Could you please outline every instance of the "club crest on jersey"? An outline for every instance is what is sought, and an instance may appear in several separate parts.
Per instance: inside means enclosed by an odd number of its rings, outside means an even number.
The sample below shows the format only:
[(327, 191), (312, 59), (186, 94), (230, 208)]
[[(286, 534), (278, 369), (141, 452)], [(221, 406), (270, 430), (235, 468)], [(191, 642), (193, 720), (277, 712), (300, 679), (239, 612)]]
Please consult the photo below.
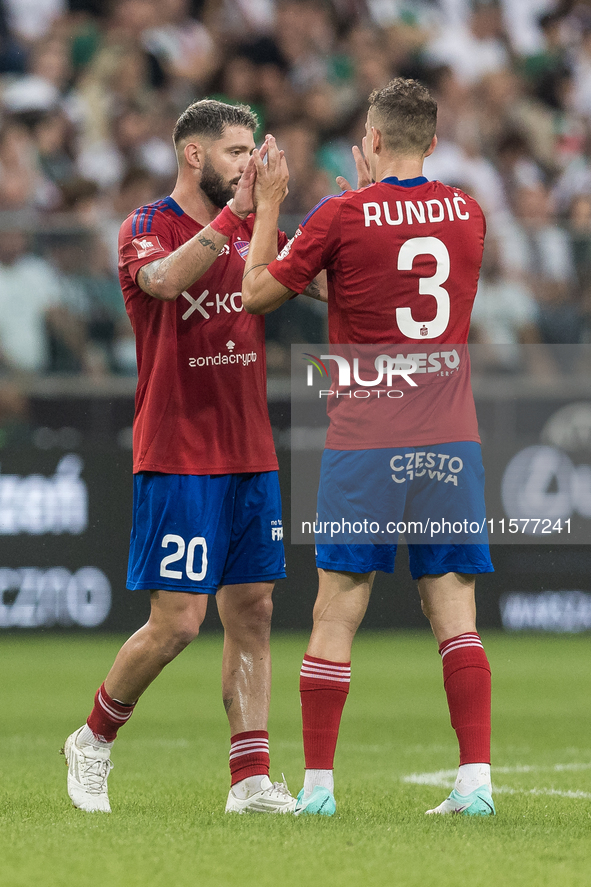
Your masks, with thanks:
[(241, 258), (245, 261), (248, 254), (249, 250), (250, 243), (246, 241), (235, 241), (234, 246)]
[(135, 248), (137, 252), (138, 258), (142, 259), (154, 253), (164, 251), (157, 236), (152, 235), (141, 238), (136, 238), (132, 240), (132, 244)]

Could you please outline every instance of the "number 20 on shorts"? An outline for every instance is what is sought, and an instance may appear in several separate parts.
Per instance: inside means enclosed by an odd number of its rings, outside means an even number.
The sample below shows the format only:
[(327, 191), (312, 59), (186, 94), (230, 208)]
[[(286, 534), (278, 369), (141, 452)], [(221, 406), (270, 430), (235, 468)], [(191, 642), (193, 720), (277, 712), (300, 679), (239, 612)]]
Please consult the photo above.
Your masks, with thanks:
[[(162, 538), (161, 548), (167, 548), (176, 544), (176, 550), (162, 558), (160, 569), (160, 576), (172, 579), (183, 579), (183, 571), (170, 569), (170, 565), (183, 560), (186, 551), (185, 569), (187, 577), (194, 581), (202, 581), (206, 576), (208, 564), (206, 538), (199, 536), (195, 536), (186, 544), (184, 539), (180, 536), (175, 534), (167, 534)], [(201, 562), (200, 569), (196, 573), (195, 554), (197, 548), (201, 552)]]

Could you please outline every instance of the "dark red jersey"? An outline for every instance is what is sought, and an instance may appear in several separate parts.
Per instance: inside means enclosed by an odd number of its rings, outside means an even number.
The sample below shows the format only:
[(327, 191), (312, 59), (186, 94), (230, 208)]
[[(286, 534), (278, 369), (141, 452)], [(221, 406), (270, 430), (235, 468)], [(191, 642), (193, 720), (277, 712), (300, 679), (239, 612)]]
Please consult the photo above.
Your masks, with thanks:
[[(483, 213), (476, 201), (458, 189), (422, 177), (401, 182), (392, 177), (361, 189), (326, 198), (306, 217), (288, 245), (269, 266), (270, 273), (285, 286), (300, 293), (322, 268), (327, 269), (328, 287), (329, 337), (331, 344), (400, 345), (391, 354), (419, 354), (419, 369), (425, 365), (436, 344), (466, 344), (483, 251), (485, 224)], [(344, 406), (347, 396), (331, 397), (328, 408), (332, 419), (326, 446), (338, 448), (394, 446), (479, 439), (467, 365), (445, 375), (421, 373), (438, 401), (426, 406), (413, 389), (400, 398), (399, 420), (386, 423), (376, 420), (375, 398)], [(348, 447), (334, 422), (337, 409), (349, 417), (348, 427), (358, 426), (356, 441), (347, 432)]]
[[(172, 303), (146, 295), (136, 283), (139, 268), (171, 253), (199, 232), (203, 227), (188, 216), (170, 196), (133, 212), (122, 225), (119, 238), (119, 275), (126, 306), (136, 337), (138, 380), (134, 426), (134, 472), (149, 471), (178, 474), (225, 474), (275, 470), (277, 465), (267, 407), (263, 316), (248, 315), (242, 307), (241, 282), (252, 231), (253, 216), (246, 219), (222, 250), (208, 271)], [(288, 238), (279, 234), (280, 249)]]

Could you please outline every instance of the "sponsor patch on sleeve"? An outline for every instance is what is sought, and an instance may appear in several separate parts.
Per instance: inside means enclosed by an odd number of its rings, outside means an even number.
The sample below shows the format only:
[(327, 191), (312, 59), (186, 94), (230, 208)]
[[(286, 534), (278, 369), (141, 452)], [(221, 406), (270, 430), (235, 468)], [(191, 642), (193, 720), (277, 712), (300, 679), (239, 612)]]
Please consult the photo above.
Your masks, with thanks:
[(299, 227), (292, 238), (289, 240), (277, 257), (277, 261), (281, 261), (289, 255), (292, 246), (296, 238), (302, 234), (302, 229), (303, 228)]
[(138, 258), (142, 259), (158, 252), (165, 252), (157, 236), (153, 235), (149, 235), (141, 238), (137, 238), (133, 239), (132, 243), (137, 252)]

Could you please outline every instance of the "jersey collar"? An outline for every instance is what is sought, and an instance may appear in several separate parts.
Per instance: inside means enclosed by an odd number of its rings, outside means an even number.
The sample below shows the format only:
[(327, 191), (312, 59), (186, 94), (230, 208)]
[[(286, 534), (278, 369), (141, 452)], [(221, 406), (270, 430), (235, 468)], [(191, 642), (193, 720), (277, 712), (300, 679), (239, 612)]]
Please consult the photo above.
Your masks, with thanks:
[(409, 188), (417, 186), (428, 182), (428, 178), (421, 176), (409, 179), (401, 180), (394, 176), (390, 176), (381, 180), (380, 183), (385, 183)]
[(163, 202), (169, 206), (169, 208), (173, 210), (178, 217), (184, 215), (184, 212), (177, 202), (170, 196), (167, 196)]

